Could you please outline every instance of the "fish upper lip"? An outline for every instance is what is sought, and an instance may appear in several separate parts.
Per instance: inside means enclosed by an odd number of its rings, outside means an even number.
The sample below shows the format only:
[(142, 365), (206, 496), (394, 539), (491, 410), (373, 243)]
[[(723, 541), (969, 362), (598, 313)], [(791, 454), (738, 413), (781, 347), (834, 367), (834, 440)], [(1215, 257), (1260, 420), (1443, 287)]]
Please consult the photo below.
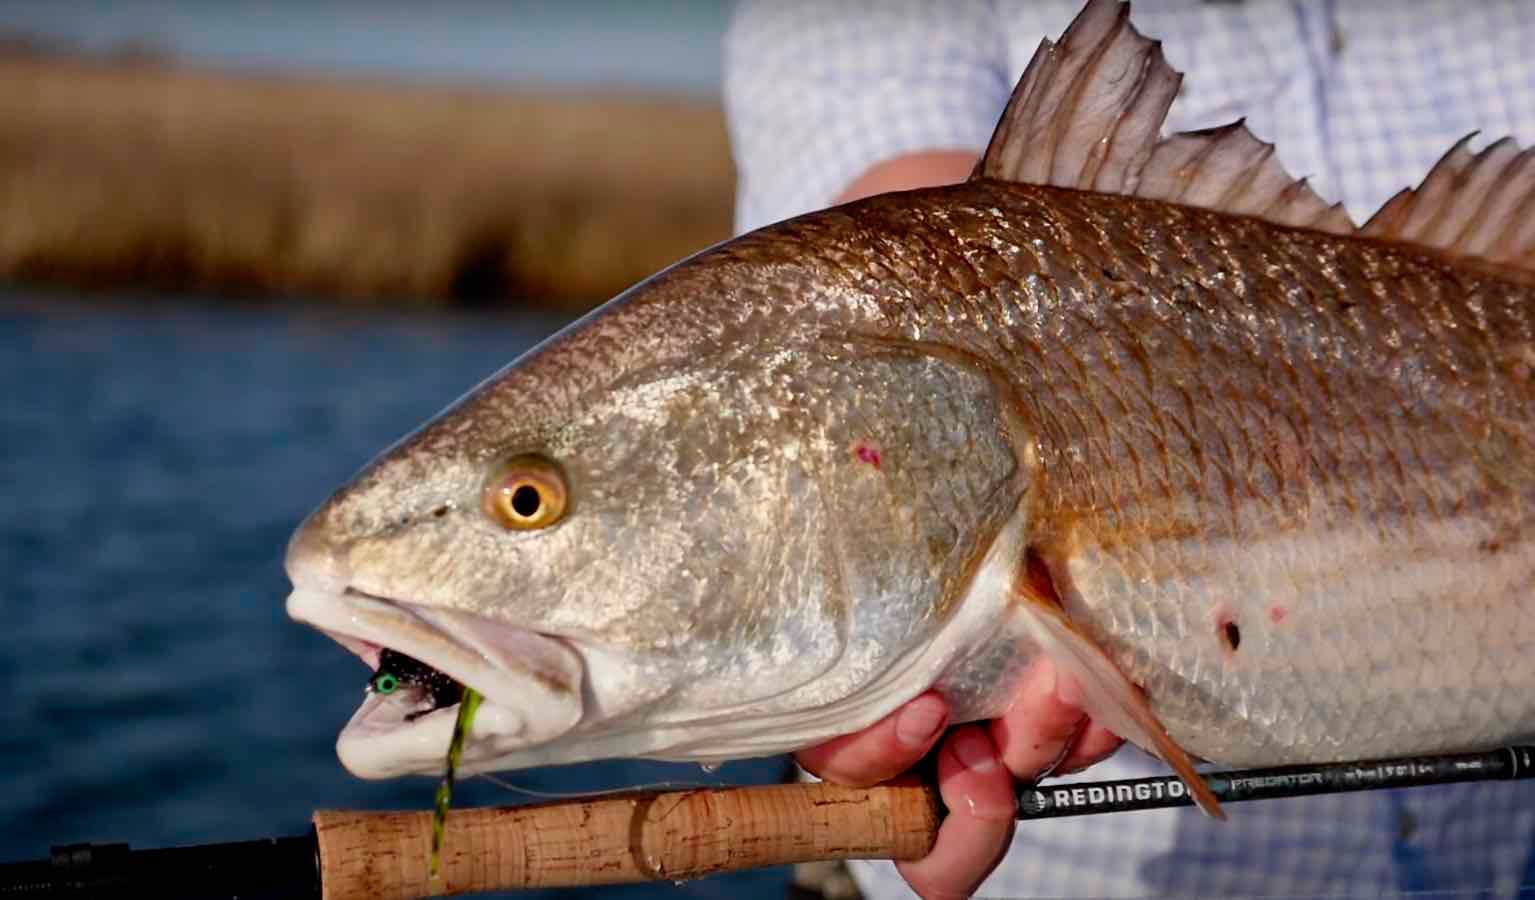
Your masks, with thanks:
[[(576, 651), (560, 638), (509, 625), (474, 614), (413, 604), (348, 587), (341, 591), (297, 587), (288, 597), (287, 610), (292, 618), (311, 625), (332, 637), (376, 670), (382, 648), (387, 647), (413, 657), (482, 694), (487, 699), (476, 720), (475, 735), (485, 754), (491, 757), (551, 739), (575, 726), (581, 718), (584, 668)], [(406, 707), (420, 704), (406, 698), (369, 694), (337, 740), (344, 766), (366, 779), (440, 770), (455, 716), (441, 714), (457, 704), (408, 719)], [(475, 756), (473, 744), (466, 749), (466, 761)]]
[[(420, 614), (417, 608), (408, 602), (348, 587), (335, 596), (343, 602), (350, 600), (384, 604), (410, 616), (414, 621), (438, 634), (458, 647), (478, 657), (480, 661), (490, 664), (483, 654)], [(371, 672), (379, 668), (381, 651), (386, 648), (400, 649), (386, 642), (376, 642), (340, 631), (318, 626), (322, 631), (361, 658)]]
[[(421, 614), (413, 604), (348, 587), (339, 592), (297, 589), (290, 594), (287, 607), (291, 617), (315, 627), (358, 656), (371, 672), (378, 670), (382, 649), (390, 648), (414, 657), (482, 693), (487, 693), (472, 682), (479, 679), (466, 678), (466, 668), (492, 667), (493, 663), (484, 654)], [(420, 646), (428, 641), (448, 652), (420, 653)], [(445, 664), (444, 655), (452, 661)]]

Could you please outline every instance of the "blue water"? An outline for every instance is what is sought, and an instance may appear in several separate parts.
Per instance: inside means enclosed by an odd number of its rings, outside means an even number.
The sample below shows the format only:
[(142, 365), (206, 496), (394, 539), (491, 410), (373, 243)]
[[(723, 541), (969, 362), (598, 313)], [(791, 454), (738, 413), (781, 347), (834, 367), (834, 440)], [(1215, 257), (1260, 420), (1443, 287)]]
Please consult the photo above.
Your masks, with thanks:
[[(435, 784), (425, 779), (365, 783), (346, 774), (333, 755), (334, 737), (356, 707), (368, 673), (349, 652), (284, 616), (281, 556), (288, 535), (304, 514), (376, 452), (562, 323), (556, 319), (350, 316), (157, 305), (84, 307), (60, 296), (0, 294), (0, 609), (5, 651), (0, 657), (0, 805), (0, 861), (45, 857), (52, 843), (125, 840), (136, 848), (303, 833), (315, 808), (428, 808)], [(607, 762), (511, 774), (516, 783), (541, 791), (576, 791), (669, 780), (746, 783), (778, 779), (781, 763), (735, 763), (710, 777), (694, 766)], [(785, 870), (611, 891), (613, 897), (783, 895)], [(485, 779), (472, 779), (458, 791), (462, 805), (526, 802)], [(517, 896), (569, 896), (569, 891)]]

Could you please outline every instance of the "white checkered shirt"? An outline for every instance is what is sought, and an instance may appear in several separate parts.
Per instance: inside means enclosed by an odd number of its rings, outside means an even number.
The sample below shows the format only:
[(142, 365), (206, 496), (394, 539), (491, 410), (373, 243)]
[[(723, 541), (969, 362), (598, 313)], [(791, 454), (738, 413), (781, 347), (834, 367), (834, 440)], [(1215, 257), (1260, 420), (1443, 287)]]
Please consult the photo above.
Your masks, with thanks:
[[(1525, 146), (1535, 143), (1535, 0), (1310, 0), (1223, 2), (1137, 0), (1133, 17), (1142, 33), (1163, 40), (1168, 61), (1187, 75), (1167, 127), (1173, 131), (1211, 127), (1244, 115), (1257, 136), (1275, 142), (1281, 162), (1362, 221), (1399, 188), (1416, 183), (1456, 139), (1478, 128), (1487, 140), (1511, 134)], [(838, 0), (745, 0), (726, 36), (725, 100), (740, 176), (736, 226), (742, 231), (827, 205), (851, 181), (878, 161), (915, 151), (983, 148), (1012, 86), (1043, 37), (1057, 38), (1080, 7), (1078, 0)], [(1509, 896), (1535, 888), (1535, 783), (1448, 786), (1234, 805), (1227, 823), (1211, 822), (1192, 810), (1167, 810), (1020, 824), (1011, 853), (979, 892), (984, 896), (1308, 896), (1427, 892), (1442, 896)], [(1131, 748), (1079, 778), (1093, 780), (1145, 775), (1161, 766)], [(909, 894), (888, 863), (856, 864), (855, 873), (871, 897)]]

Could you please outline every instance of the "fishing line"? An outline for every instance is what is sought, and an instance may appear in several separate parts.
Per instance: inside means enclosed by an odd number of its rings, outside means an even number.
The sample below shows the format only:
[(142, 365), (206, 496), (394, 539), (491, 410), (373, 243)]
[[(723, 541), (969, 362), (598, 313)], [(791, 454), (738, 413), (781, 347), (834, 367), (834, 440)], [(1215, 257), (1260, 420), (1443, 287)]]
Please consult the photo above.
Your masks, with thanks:
[(546, 792), (523, 787), (504, 780), (491, 773), (482, 773), (478, 776), (485, 779), (508, 791), (539, 799), (567, 800), (594, 799), (636, 791), (653, 791), (718, 788), (728, 786), (717, 783), (686, 781), (664, 781), (590, 791), (574, 792)]

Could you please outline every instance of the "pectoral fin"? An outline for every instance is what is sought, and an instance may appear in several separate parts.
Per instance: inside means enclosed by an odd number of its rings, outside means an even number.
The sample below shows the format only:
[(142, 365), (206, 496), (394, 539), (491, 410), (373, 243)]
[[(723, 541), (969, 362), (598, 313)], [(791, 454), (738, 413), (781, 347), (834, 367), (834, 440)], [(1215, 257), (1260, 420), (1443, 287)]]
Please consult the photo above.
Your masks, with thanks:
[(1093, 639), (1076, 627), (1061, 608), (1042, 563), (1032, 557), (1025, 576), (1018, 583), (1018, 613), (1022, 616), (1042, 651), (1063, 671), (1076, 678), (1081, 688), (1087, 713), (1111, 731), (1160, 757), (1179, 775), (1202, 810), (1214, 818), (1225, 819), (1225, 815), (1212, 791), (1194, 768), (1191, 758), (1169, 735), (1155, 715), (1142, 692), (1123, 673)]

